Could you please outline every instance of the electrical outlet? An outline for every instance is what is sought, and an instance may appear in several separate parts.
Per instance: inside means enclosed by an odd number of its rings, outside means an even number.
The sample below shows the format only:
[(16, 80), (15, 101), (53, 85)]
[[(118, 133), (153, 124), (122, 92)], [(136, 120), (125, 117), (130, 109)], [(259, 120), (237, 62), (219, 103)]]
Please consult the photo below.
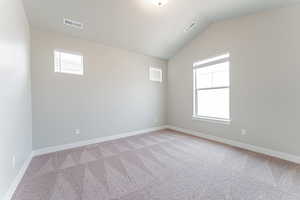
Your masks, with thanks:
[(12, 158), (12, 166), (14, 170), (16, 166), (16, 157), (14, 155)]
[(246, 129), (241, 129), (241, 135), (244, 135), (242, 136), (247, 135), (247, 133)]
[(74, 132), (77, 136), (78, 135), (80, 134), (80, 129), (75, 129)]

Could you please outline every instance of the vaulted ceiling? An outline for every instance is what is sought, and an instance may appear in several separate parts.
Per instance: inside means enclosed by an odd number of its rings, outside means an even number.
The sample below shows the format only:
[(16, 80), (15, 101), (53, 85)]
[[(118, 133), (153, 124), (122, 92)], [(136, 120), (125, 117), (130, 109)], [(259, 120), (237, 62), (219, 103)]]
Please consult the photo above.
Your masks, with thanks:
[[(175, 53), (200, 32), (210, 23), (220, 20), (249, 14), (263, 10), (287, 5), (299, 2), (299, 0), (168, 0), (168, 4), (162, 7), (155, 6), (152, 2), (154, 0), (24, 0), (25, 7), (31, 26), (39, 29), (58, 32), (77, 37), (136, 52), (165, 59), (172, 57)], [(84, 23), (84, 29), (80, 30), (65, 26), (63, 23), (64, 18), (72, 19)], [(197, 21), (197, 26), (188, 32), (184, 31), (193, 21)]]

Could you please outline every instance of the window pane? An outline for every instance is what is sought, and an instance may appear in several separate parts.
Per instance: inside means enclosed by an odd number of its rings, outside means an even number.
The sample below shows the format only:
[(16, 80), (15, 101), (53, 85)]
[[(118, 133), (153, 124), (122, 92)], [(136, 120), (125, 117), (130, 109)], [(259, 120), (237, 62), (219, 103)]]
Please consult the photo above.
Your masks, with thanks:
[(65, 53), (61, 53), (61, 72), (67, 73), (82, 74), (83, 74), (82, 61), (82, 56), (78, 55), (71, 54)]
[(68, 73), (72, 74), (83, 75), (83, 58), (81, 55), (73, 54), (57, 51), (54, 52), (55, 58), (55, 72)]
[(207, 72), (201, 69), (197, 69), (196, 74), (197, 78), (196, 76), (197, 84), (196, 83), (197, 88), (208, 88), (212, 86), (211, 83), (212, 77), (210, 72)]
[(201, 88), (220, 87), (228, 87), (230, 83), (229, 78), (229, 62), (223, 62), (225, 63), (221, 63), (209, 66), (196, 69), (196, 86), (198, 89)]
[(197, 103), (198, 107), (197, 114), (199, 116), (209, 117), (216, 118), (228, 119), (230, 118), (229, 113), (229, 88), (225, 88), (223, 89), (219, 89), (201, 90), (197, 91)]
[(229, 62), (225, 62), (216, 65), (210, 66), (212, 73), (212, 87), (222, 87), (229, 86), (230, 83), (229, 78), (230, 77), (229, 72)]

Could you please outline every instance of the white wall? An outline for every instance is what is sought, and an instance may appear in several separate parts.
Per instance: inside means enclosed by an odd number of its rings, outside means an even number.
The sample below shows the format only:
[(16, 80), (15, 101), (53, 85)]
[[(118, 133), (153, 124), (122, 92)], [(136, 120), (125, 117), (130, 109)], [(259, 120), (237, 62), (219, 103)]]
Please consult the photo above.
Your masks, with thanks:
[[(31, 100), (30, 77), (30, 37), (28, 25), (21, 0), (1, 0), (0, 3), (0, 80), (0, 135), (1, 135), (0, 142), (0, 200), (4, 196), (12, 182), (18, 173), (23, 163), (28, 157), (32, 149), (31, 114)], [(16, 165), (14, 169), (12, 166), (12, 157), (16, 155)]]
[[(63, 144), (101, 137), (158, 126), (165, 125), (166, 121), (166, 110), (165, 106), (166, 96), (166, 76), (162, 84), (149, 81), (149, 66), (161, 67), (166, 75), (166, 61), (115, 48), (105, 46), (96, 43), (74, 38), (64, 36), (59, 34), (33, 30), (32, 33), (32, 74), (33, 96), (33, 145), (34, 149)], [(84, 57), (84, 76), (80, 76), (64, 74), (54, 73), (54, 62), (53, 53), (54, 49), (62, 49), (82, 53)], [(74, 129), (81, 129), (81, 135), (74, 134)]]
[[(217, 136), (247, 143), (300, 156), (300, 149), (299, 145), (300, 137), (299, 131), (300, 117), (300, 57), (300, 5), (292, 7), (284, 8), (217, 23), (211, 26), (183, 49), (173, 58), (169, 61), (168, 72), (168, 123), (174, 126), (190, 129)], [(227, 52), (231, 53), (231, 111), (232, 123), (228, 125), (192, 120), (193, 93), (192, 66), (193, 62), (222, 54)], [(249, 132), (245, 137), (241, 135), (242, 127)]]

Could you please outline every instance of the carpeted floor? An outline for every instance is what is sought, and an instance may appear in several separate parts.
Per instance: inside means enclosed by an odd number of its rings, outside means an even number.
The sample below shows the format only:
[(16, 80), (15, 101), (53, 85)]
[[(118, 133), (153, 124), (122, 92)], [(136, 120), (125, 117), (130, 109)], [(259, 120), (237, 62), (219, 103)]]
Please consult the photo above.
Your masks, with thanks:
[(300, 200), (300, 166), (295, 164), (266, 156), (197, 138), (168, 130), (146, 134), (97, 144), (36, 157), (32, 161), (22, 181), (14, 195), (13, 200), (259, 200)]

